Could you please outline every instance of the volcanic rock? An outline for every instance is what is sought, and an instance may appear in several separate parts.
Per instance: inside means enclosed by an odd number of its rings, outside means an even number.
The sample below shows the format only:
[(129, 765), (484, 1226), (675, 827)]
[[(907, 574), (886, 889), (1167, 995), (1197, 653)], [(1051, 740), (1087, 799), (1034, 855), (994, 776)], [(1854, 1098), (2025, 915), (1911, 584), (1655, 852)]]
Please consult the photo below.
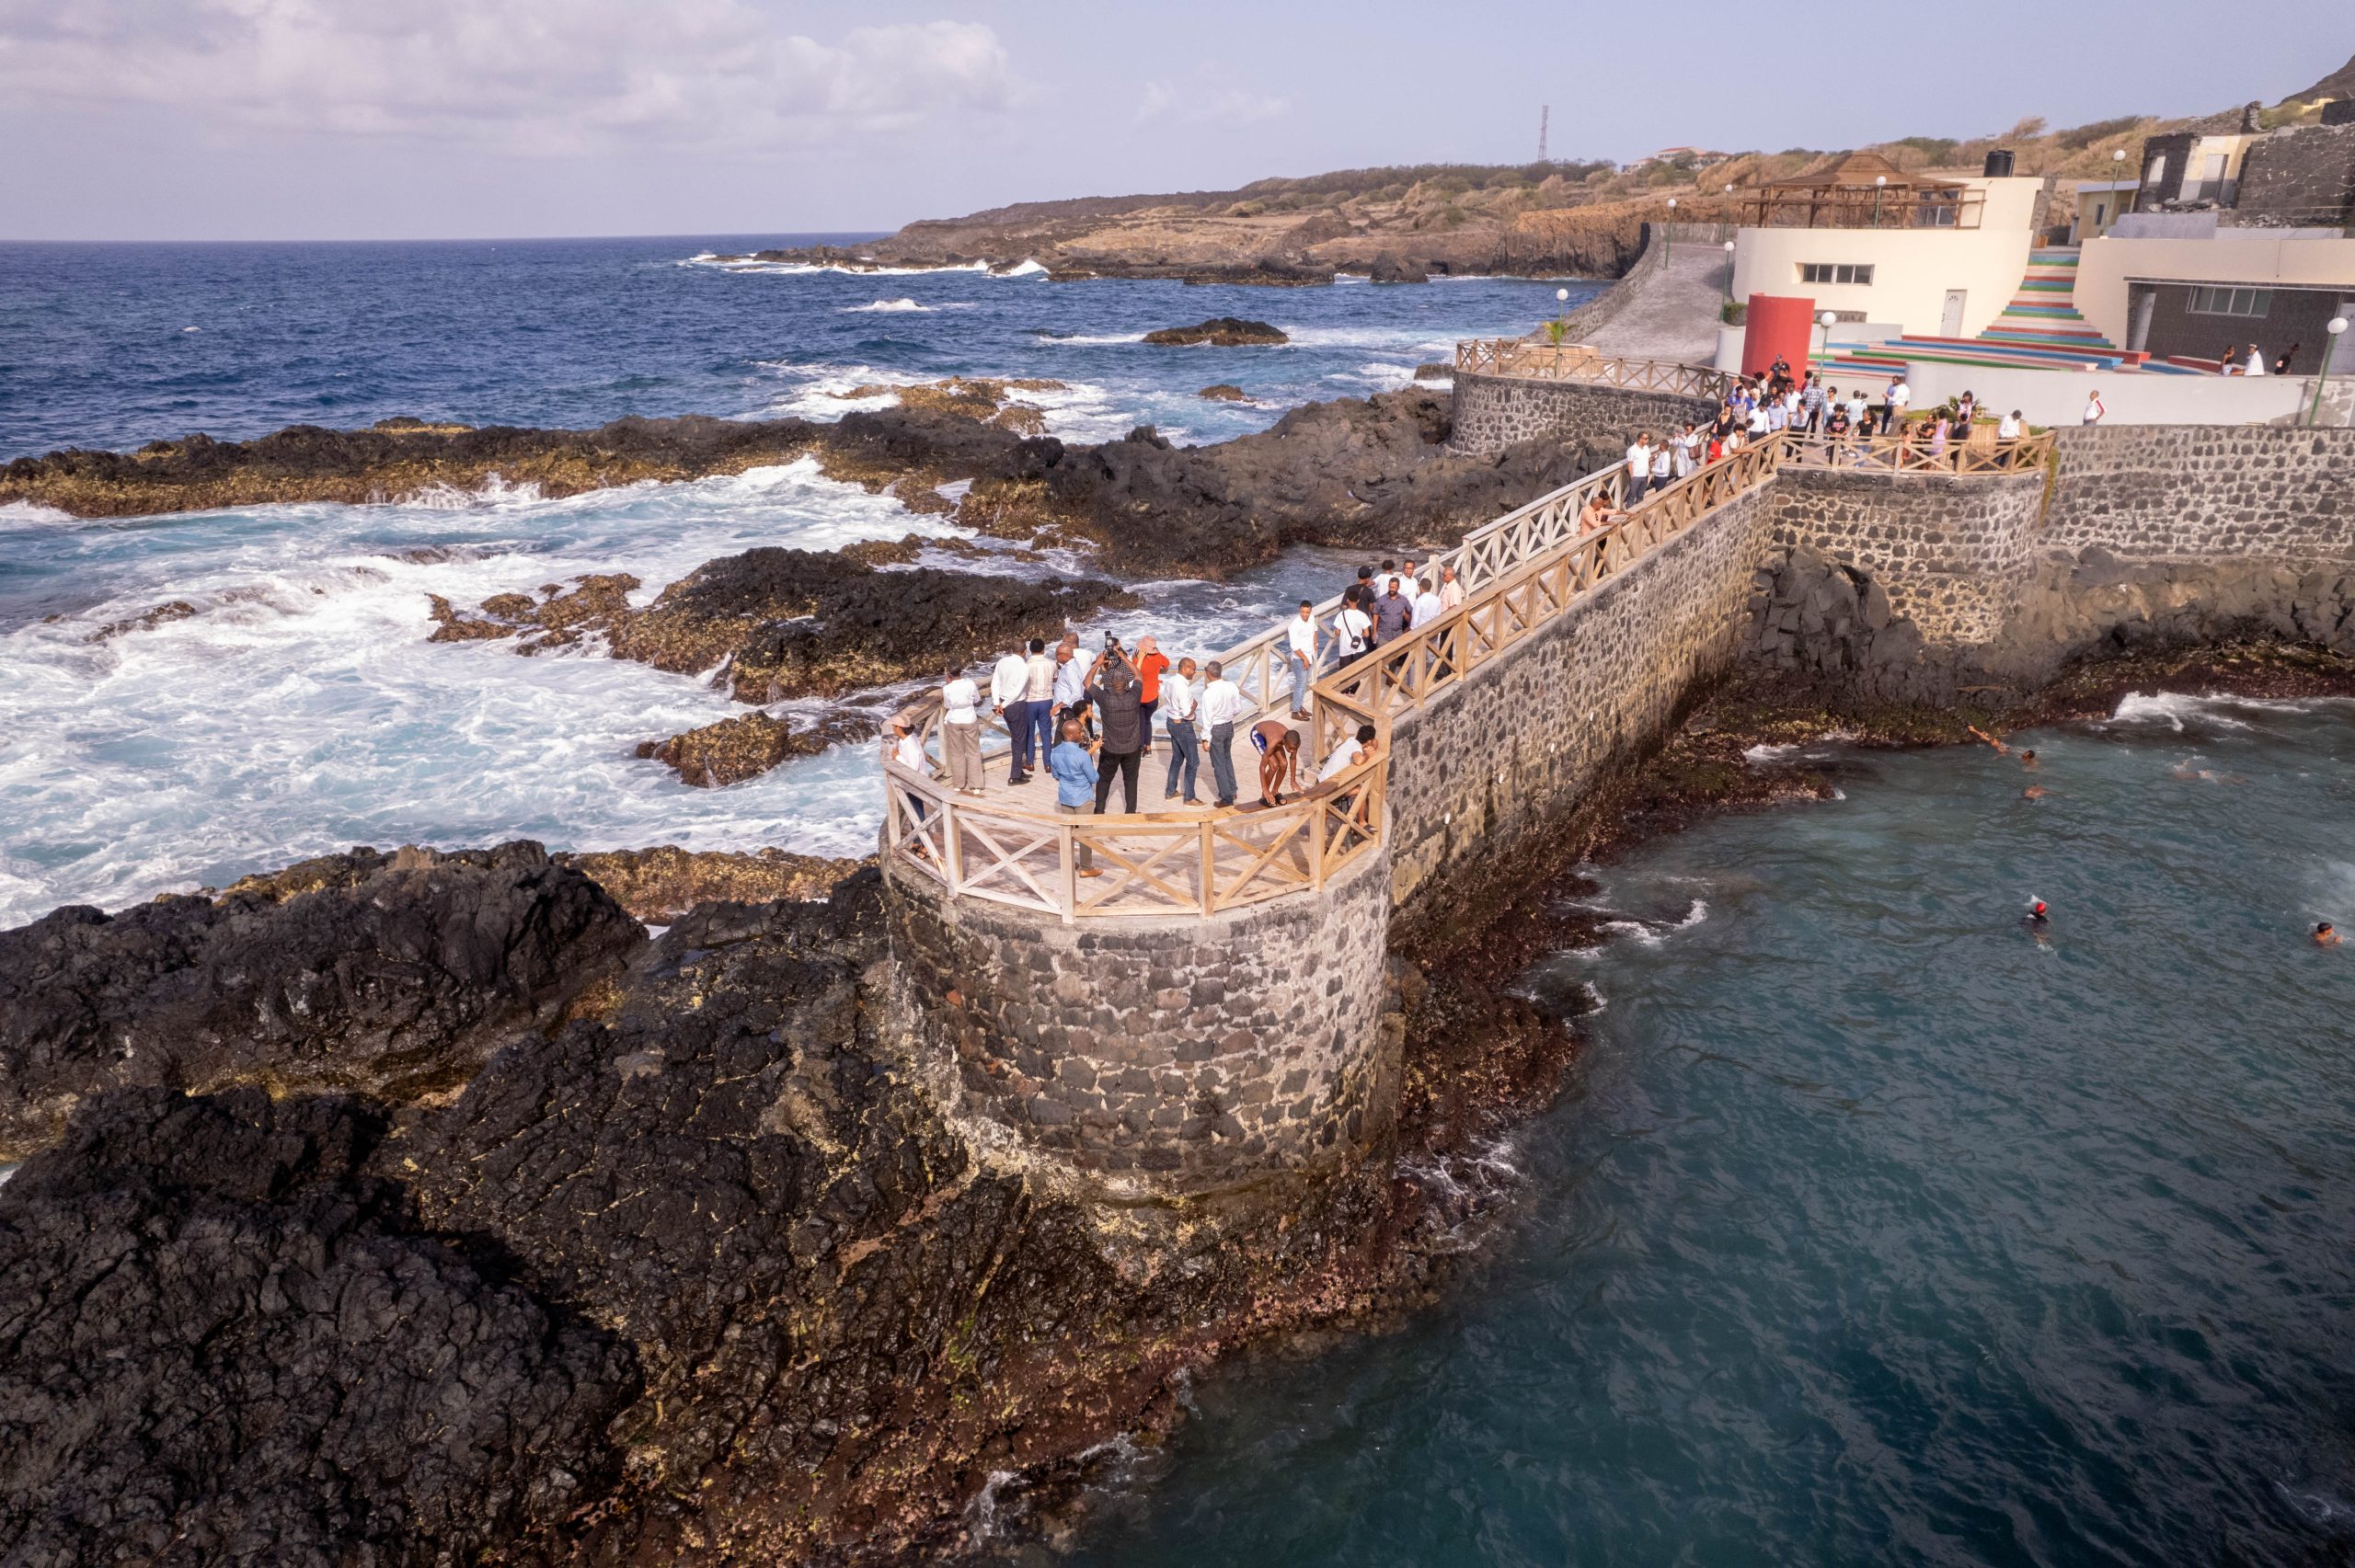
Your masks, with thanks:
[(173, 601), (152, 608), (135, 616), (107, 624), (87, 639), (93, 643), (105, 641), (132, 631), (152, 629), (155, 626), (196, 616), (197, 608), (184, 601)]
[(638, 758), (660, 761), (675, 770), (684, 783), (699, 787), (720, 787), (760, 775), (793, 755), (814, 755), (839, 742), (870, 738), (879, 731), (873, 715), (851, 712), (834, 714), (809, 729), (794, 731), (787, 721), (761, 713), (742, 715), (677, 735), (664, 741), (641, 743), (635, 751)]
[(1403, 258), (1397, 252), (1386, 251), (1376, 257), (1370, 269), (1370, 280), (1378, 284), (1399, 283), (1421, 283), (1429, 280), (1430, 273), (1420, 261)]
[(838, 695), (965, 664), (1032, 636), (1054, 638), (1073, 621), (1108, 604), (1131, 601), (1117, 585), (1097, 579), (1024, 578), (922, 567), (882, 572), (830, 554), (764, 547), (706, 563), (614, 630), (615, 652), (678, 673), (697, 673), (727, 660), (721, 678), (740, 700), (759, 704), (808, 694)]
[(557, 854), (553, 859), (587, 876), (612, 895), (631, 915), (652, 925), (672, 923), (698, 904), (716, 901), (763, 903), (782, 899), (804, 900), (825, 898), (835, 884), (859, 870), (858, 860), (791, 853), (769, 847), (756, 852), (691, 852), (672, 844), (647, 849)]
[(1236, 402), (1249, 401), (1246, 394), (1239, 387), (1231, 383), (1217, 383), (1201, 389), (1198, 395), (1205, 399), (1217, 401)]
[(1143, 340), (1148, 344), (1169, 346), (1276, 346), (1290, 342), (1288, 336), (1269, 324), (1233, 317), (1219, 317), (1188, 326), (1159, 329), (1146, 333)]
[(75, 1116), (66, 1142), (29, 1161), (0, 1195), (0, 1560), (14, 1563), (463, 1562), (555, 1527), (611, 1489), (620, 1466), (605, 1428), (639, 1388), (632, 1353), (607, 1332), (547, 1306), (446, 1241), (404, 1234), (399, 1188), (359, 1171), (383, 1127), (377, 1114), (339, 1096), (273, 1101), (255, 1087), (200, 1098), (155, 1088), (118, 1091)]
[(351, 1089), (395, 1105), (456, 1086), (511, 1033), (549, 1023), (614, 974), (644, 933), (611, 898), (581, 874), (553, 864), (538, 844), (523, 841), (465, 853), (352, 851), (240, 883), (217, 898), (171, 895), (113, 915), (75, 905), (0, 935), (0, 1161), (17, 1159), (54, 1140), (75, 1105), (102, 1089), (139, 1084), (197, 1093), (257, 1082), (281, 1093)]

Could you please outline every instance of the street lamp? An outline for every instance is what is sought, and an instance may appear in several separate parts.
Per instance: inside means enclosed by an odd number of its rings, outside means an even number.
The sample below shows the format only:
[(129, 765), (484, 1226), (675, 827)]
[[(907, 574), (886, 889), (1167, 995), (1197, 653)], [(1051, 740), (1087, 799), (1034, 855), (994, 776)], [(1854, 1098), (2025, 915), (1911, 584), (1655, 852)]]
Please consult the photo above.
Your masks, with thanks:
[(1729, 229), (1732, 225), (1730, 219), (1730, 201), (1735, 187), (1733, 182), (1729, 181), (1724, 186), (1725, 200), (1723, 208), (1726, 226)]
[(1831, 356), (1830, 344), (1830, 335), (1837, 317), (1833, 311), (1827, 309), (1821, 314), (1819, 319), (1823, 334), (1822, 342), (1818, 369), (1821, 375), (1823, 361), (1827, 361)]
[(1727, 269), (1725, 283), (1725, 301), (1729, 306), (1732, 302), (1731, 290), (1731, 280), (1733, 272), (1735, 244), (1732, 240), (1727, 240), (1723, 246), (1727, 259)]
[(2326, 326), (2326, 337), (2323, 361), (2317, 376), (2315, 398), (2309, 412), (2308, 426), (2317, 424), (2325, 383), (2330, 372), (2337, 343), (2349, 328), (2349, 319), (2342, 315), (2332, 318)]
[(1885, 176), (1877, 176), (1875, 180), (1876, 195), (1874, 225), (1877, 230), (1879, 225), (1881, 208), (1881, 192), (1887, 182)]
[(1566, 287), (1557, 289), (1557, 331), (1555, 335), (1555, 346), (1558, 349), (1567, 335), (1567, 302), (1569, 294)]
[(1663, 267), (1672, 260), (1672, 230), (1675, 211), (1678, 205), (1676, 198), (1671, 197), (1667, 201), (1669, 219), (1663, 233)]

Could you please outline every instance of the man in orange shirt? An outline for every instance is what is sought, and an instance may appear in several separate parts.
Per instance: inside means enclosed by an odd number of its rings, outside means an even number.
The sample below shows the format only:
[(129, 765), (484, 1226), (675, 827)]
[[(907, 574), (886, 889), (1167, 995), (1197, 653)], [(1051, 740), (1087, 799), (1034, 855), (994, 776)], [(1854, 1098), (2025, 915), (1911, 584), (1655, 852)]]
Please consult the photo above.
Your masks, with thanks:
[(1171, 668), (1171, 661), (1158, 650), (1156, 639), (1150, 635), (1138, 638), (1135, 668), (1142, 684), (1141, 703), (1144, 727), (1144, 754), (1151, 754), (1152, 720), (1159, 699), (1161, 675)]

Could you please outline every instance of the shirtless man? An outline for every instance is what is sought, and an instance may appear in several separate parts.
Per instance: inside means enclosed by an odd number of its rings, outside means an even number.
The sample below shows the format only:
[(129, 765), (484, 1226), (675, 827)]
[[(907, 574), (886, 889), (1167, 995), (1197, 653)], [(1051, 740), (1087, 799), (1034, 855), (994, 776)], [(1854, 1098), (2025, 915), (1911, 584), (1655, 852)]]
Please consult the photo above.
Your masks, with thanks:
[(2340, 938), (2331, 922), (2326, 921), (2317, 923), (2312, 939), (2317, 946), (2335, 946), (2340, 944)]
[(1970, 734), (1991, 747), (1997, 756), (2007, 755), (2010, 750), (2004, 742), (1974, 726), (1966, 726)]
[(2038, 755), (2033, 748), (2023, 750), (2020, 759), (2023, 767), (2027, 769), (2037, 769), (2039, 765)]
[(1300, 733), (1280, 721), (1271, 719), (1255, 725), (1251, 733), (1252, 745), (1261, 752), (1259, 778), (1262, 805), (1269, 807), (1282, 806), (1286, 791), (1295, 794), (1302, 788), (1299, 765)]

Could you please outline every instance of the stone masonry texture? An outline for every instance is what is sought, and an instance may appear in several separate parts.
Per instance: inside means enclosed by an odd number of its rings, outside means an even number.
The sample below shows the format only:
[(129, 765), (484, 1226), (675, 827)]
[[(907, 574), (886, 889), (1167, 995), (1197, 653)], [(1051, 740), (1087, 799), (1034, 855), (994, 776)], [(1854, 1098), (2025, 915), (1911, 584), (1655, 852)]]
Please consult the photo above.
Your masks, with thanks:
[(2277, 132), (2249, 145), (2239, 180), (2232, 221), (2241, 225), (2277, 223), (2285, 226), (2320, 227), (2355, 224), (2355, 126), (2304, 126)]
[(2120, 426), (2063, 430), (2059, 437), (2058, 477), (2038, 545), (2074, 551), (2099, 544), (2123, 558), (2259, 557), (2287, 560), (2347, 559), (2355, 538), (2355, 429), (2264, 426)]
[(1398, 1036), (1380, 1026), (1386, 991), (1387, 857), (1366, 854), (1315, 895), (1290, 897), (1214, 916), (1055, 923), (981, 900), (944, 898), (936, 886), (912, 876), (892, 878), (893, 1009), (922, 1047), (954, 1062), (966, 1112), (999, 1123), (1030, 1149), (1055, 1156), (1115, 1196), (1202, 1195), (1280, 1171), (1305, 1172), (1336, 1163), (1387, 1133), (1396, 1094)]
[(2011, 587), (2030, 555), (2043, 499), (2045, 475), (2040, 472), (2015, 475), (1957, 477), (1922, 474), (1878, 474), (1827, 469), (1786, 468), (1777, 475), (1772, 508), (1772, 542), (1780, 548), (1807, 547), (1862, 567), (1885, 587), (1898, 614), (1910, 617), (1930, 641), (1981, 642), (1993, 638), (2001, 624)]
[(1461, 455), (1489, 456), (1518, 441), (1542, 436), (1557, 436), (1568, 443), (1594, 439), (1624, 443), (1645, 430), (1661, 433), (1711, 418), (1715, 407), (1707, 399), (1661, 393), (1633, 391), (1593, 383), (1459, 372), (1454, 375), (1453, 429), (1448, 449)]

